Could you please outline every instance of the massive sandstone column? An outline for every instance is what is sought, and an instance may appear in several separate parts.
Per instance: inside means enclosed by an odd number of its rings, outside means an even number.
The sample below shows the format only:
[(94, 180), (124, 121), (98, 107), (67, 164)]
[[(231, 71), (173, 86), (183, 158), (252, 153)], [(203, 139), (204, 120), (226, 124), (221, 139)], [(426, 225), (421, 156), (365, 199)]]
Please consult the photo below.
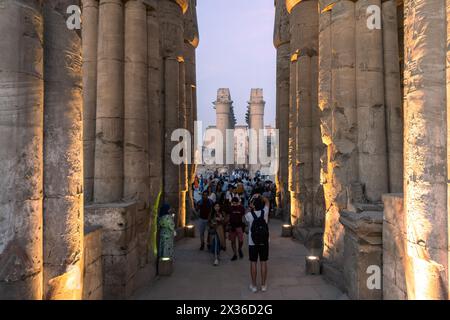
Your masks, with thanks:
[(98, 10), (99, 0), (83, 0), (82, 5), (82, 32), (83, 66), (83, 130), (84, 152), (84, 195), (85, 203), (92, 202), (93, 198), (94, 174), (95, 152), (95, 143), (96, 127), (95, 123), (96, 115), (97, 93), (97, 49), (98, 27)]
[(357, 113), (358, 145), (359, 177), (360, 183), (364, 186), (366, 199), (371, 202), (381, 202), (381, 195), (388, 192), (388, 180), (385, 115), (384, 82), (384, 71), (383, 30), (375, 28), (368, 29), (368, 6), (376, 6), (381, 9), (381, 0), (360, 0), (355, 3), (356, 28), (355, 33), (356, 69)]
[(84, 218), (83, 191), (83, 143), (82, 134), (83, 130), (82, 119), (83, 114), (82, 93), (82, 82), (81, 37), (76, 30), (69, 30), (66, 25), (65, 10), (75, 2), (71, 0), (45, 1), (44, 8), (45, 84), (44, 107), (44, 250), (44, 295), (46, 299), (81, 299), (82, 293)]
[[(340, 0), (328, 7), (332, 1), (320, 1), (321, 16), (320, 21), (320, 80), (319, 87), (320, 105), (324, 113), (321, 119), (322, 139), (327, 146), (327, 155), (326, 182), (324, 186), (326, 205), (323, 254), (325, 271), (339, 271), (333, 278), (338, 278), (343, 266), (343, 228), (339, 221), (339, 211), (347, 208), (352, 196), (352, 186), (358, 182), (357, 116), (356, 104), (355, 53), (355, 5), (352, 1)], [(326, 67), (330, 68), (328, 73)]]
[(177, 219), (177, 226), (183, 226), (185, 214), (183, 211), (185, 206), (180, 202), (182, 195), (180, 176), (180, 166), (174, 164), (171, 158), (171, 154), (173, 147), (179, 142), (175, 141), (171, 141), (171, 136), (174, 130), (183, 127), (180, 121), (179, 115), (183, 112), (182, 108), (184, 104), (180, 95), (182, 93), (181, 86), (185, 86), (184, 77), (181, 83), (179, 78), (182, 78), (184, 65), (182, 56), (184, 41), (183, 14), (187, 9), (188, 5), (187, 0), (175, 2), (168, 0), (163, 0), (158, 2), (158, 13), (160, 28), (161, 54), (163, 58), (164, 86), (163, 105), (165, 118), (164, 123), (164, 200), (172, 206), (178, 214)]
[(191, 143), (191, 163), (188, 167), (188, 171), (189, 179), (188, 183), (189, 197), (189, 209), (190, 211), (194, 209), (194, 202), (192, 190), (190, 187), (194, 181), (196, 172), (196, 166), (194, 162), (195, 153), (194, 152), (196, 143), (194, 140), (194, 124), (197, 119), (197, 98), (196, 75), (196, 49), (199, 43), (199, 35), (196, 8), (196, 4), (197, 0), (190, 0), (188, 10), (184, 17), (184, 47), (183, 54), (185, 62), (185, 83), (186, 105), (186, 114), (187, 128), (191, 134), (192, 138)]
[(123, 194), (124, 161), (123, 157), (124, 133), (124, 25), (123, 0), (100, 0), (99, 15), (99, 27), (98, 32), (100, 36), (98, 40), (97, 85), (96, 137), (95, 156), (94, 203), (100, 203), (118, 202), (122, 200)]
[(231, 99), (230, 89), (226, 88), (220, 88), (217, 92), (217, 99), (214, 103), (215, 108), (216, 112), (216, 127), (221, 133), (223, 140), (223, 146), (218, 146), (216, 141), (216, 148), (222, 147), (223, 153), (223, 158), (218, 160), (226, 166), (227, 160), (227, 155), (228, 155), (226, 146), (227, 144), (227, 138), (226, 133), (227, 129), (231, 129), (231, 118), (232, 106), (233, 102)]
[(137, 201), (137, 215), (136, 222), (137, 226), (138, 248), (139, 259), (142, 267), (147, 263), (148, 251), (148, 241), (150, 226), (149, 184), (150, 182), (148, 160), (149, 133), (148, 110), (148, 91), (147, 37), (147, 6), (139, 0), (129, 0), (125, 6), (125, 60), (124, 117), (124, 201)]
[(292, 75), (291, 86), (292, 112), (294, 112), (293, 127), (296, 137), (294, 157), (296, 162), (293, 195), (291, 211), (291, 220), (293, 224), (302, 227), (312, 227), (322, 225), (323, 217), (323, 194), (320, 182), (320, 159), (323, 146), (320, 136), (318, 98), (318, 38), (319, 26), (318, 3), (314, 0), (309, 1), (287, 1), (287, 9), (290, 14), (290, 26), (291, 40), (290, 44), (292, 56), (291, 61)]
[(156, 10), (149, 9), (147, 12), (147, 30), (148, 80), (148, 127), (149, 133), (148, 146), (150, 185), (150, 195), (149, 200), (152, 207), (155, 205), (159, 193), (162, 192), (163, 184), (163, 174), (164, 158), (163, 154), (164, 146), (164, 112), (162, 94), (163, 69), (160, 51), (160, 44), (159, 37), (160, 35), (159, 24)]
[(0, 7), (0, 29), (2, 33), (0, 40), (0, 86), (0, 168), (0, 248), (0, 299), (42, 299), (43, 268), (42, 243), (43, 155), (43, 27), (41, 1), (27, 1), (27, 5), (22, 1), (4, 1)]
[(384, 84), (385, 96), (386, 120), (387, 147), (388, 155), (388, 171), (389, 193), (401, 193), (403, 190), (403, 166), (398, 165), (403, 162), (403, 113), (401, 91), (401, 80), (399, 58), (399, 41), (397, 15), (397, 0), (390, 0), (382, 2), (383, 48), (384, 46)]
[[(338, 219), (341, 213), (370, 211), (375, 216), (382, 215), (380, 204), (382, 194), (394, 190), (398, 190), (398, 173), (394, 176), (392, 182), (388, 180), (388, 163), (392, 165), (401, 158), (398, 143), (401, 132), (401, 123), (399, 119), (400, 103), (399, 99), (400, 87), (398, 65), (398, 46), (390, 45), (396, 41), (395, 24), (390, 21), (396, 13), (391, 3), (385, 2), (383, 6), (379, 0), (366, 0), (352, 1), (344, 0), (334, 1), (320, 0), (319, 66), (319, 104), (321, 111), (321, 127), (322, 141), (327, 147), (327, 155), (322, 160), (323, 165), (322, 181), (324, 185), (326, 204), (326, 214), (324, 236), (324, 270), (335, 280), (343, 278), (339, 274), (343, 267), (343, 253), (344, 249), (343, 236), (344, 230)], [(376, 6), (385, 10), (382, 14), (385, 21), (385, 30), (375, 27), (369, 28), (372, 22), (369, 6)]]
[[(188, 182), (189, 178), (188, 173), (188, 163), (187, 154), (182, 154), (184, 161), (179, 166), (179, 192), (178, 227), (184, 227), (186, 222), (186, 197), (188, 189)], [(181, 57), (177, 60), (180, 62), (179, 79), (179, 105), (178, 120), (179, 128), (188, 129), (188, 123), (186, 105), (186, 88), (185, 84), (186, 80), (186, 72), (184, 59), (185, 58)], [(183, 151), (187, 153), (187, 150)]]
[(279, 168), (276, 179), (277, 187), (277, 206), (282, 210), (284, 219), (288, 222), (289, 216), (288, 167), (289, 137), (289, 89), (290, 45), (289, 16), (286, 7), (285, 0), (275, 0), (276, 10), (274, 36), (274, 44), (277, 50), (277, 72), (276, 113), (276, 127), (279, 131)]
[(124, 105), (125, 109), (124, 114), (124, 198), (127, 200), (136, 200), (139, 204), (137, 209), (142, 210), (148, 207), (149, 172), (148, 162), (148, 130), (147, 93), (147, 81), (148, 77), (147, 64), (147, 16), (146, 7), (141, 1), (135, 0), (131, 0), (126, 3), (125, 8), (125, 62)]
[(264, 112), (265, 102), (263, 99), (263, 89), (251, 89), (251, 92), (248, 109), (249, 107), (250, 128), (256, 136), (254, 141), (250, 141), (251, 144), (258, 146), (256, 150), (258, 151), (257, 157), (254, 159), (257, 160), (257, 164), (250, 164), (250, 171), (253, 176), (257, 171), (261, 169), (260, 152), (261, 154), (260, 147), (260, 133), (261, 135), (264, 128)]
[(448, 209), (448, 108), (449, 104), (448, 91), (448, 48), (449, 32), (447, 28), (449, 16), (449, 1), (409, 0), (405, 2), (405, 84), (405, 134), (404, 139), (405, 179), (404, 183), (407, 237), (407, 254), (411, 267), (406, 276), (407, 281), (408, 297), (412, 299), (448, 299), (448, 261), (449, 257), (448, 246), (449, 220)]

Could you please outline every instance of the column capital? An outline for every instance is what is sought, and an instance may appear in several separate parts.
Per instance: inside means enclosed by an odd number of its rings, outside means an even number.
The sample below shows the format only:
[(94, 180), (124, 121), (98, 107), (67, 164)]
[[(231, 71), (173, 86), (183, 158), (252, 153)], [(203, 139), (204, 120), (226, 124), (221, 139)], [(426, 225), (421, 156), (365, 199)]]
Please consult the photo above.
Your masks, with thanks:
[(199, 33), (197, 16), (196, 5), (196, 0), (189, 0), (189, 6), (187, 11), (184, 16), (184, 40), (195, 48), (197, 48), (199, 43)]
[(286, 4), (286, 8), (289, 14), (290, 14), (295, 6), (301, 2), (305, 0), (285, 0)]
[(275, 16), (274, 39), (274, 46), (277, 48), (281, 46), (290, 42), (290, 34), (289, 27), (290, 29), (289, 19), (289, 15), (287, 11), (286, 4), (286, 0), (275, 0), (276, 11)]
[(189, 7), (189, 0), (173, 0), (171, 1), (175, 1), (181, 8), (183, 12), (184, 15), (187, 11)]

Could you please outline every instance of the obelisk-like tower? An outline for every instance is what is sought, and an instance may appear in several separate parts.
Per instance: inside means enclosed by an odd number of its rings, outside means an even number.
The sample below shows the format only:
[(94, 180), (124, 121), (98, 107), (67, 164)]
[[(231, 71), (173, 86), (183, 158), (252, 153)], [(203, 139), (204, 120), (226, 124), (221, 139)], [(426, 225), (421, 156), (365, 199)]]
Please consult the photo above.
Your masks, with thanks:
[[(249, 121), (249, 127), (258, 138), (260, 130), (264, 129), (264, 112), (265, 102), (263, 99), (263, 89), (258, 88), (256, 89), (252, 89), (248, 108), (250, 116)], [(257, 170), (262, 169), (260, 163), (258, 160), (258, 164), (250, 164), (250, 173), (253, 177)], [(259, 139), (258, 139), (253, 142), (255, 143), (249, 142), (253, 146), (258, 146), (258, 148), (253, 149), (258, 152), (257, 159), (259, 159)], [(250, 153), (251, 152), (252, 148), (250, 148)]]

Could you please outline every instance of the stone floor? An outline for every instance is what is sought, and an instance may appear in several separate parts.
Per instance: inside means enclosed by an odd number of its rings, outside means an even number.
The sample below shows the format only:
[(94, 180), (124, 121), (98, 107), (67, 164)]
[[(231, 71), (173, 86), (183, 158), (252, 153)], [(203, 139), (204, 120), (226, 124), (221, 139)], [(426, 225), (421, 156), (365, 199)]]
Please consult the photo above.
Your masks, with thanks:
[(253, 293), (249, 291), (248, 287), (250, 282), (249, 263), (246, 249), (244, 258), (233, 262), (229, 260), (232, 255), (230, 243), (227, 243), (227, 251), (221, 254), (220, 266), (213, 266), (213, 255), (205, 251), (199, 251), (199, 238), (185, 238), (176, 243), (174, 272), (170, 277), (158, 277), (151, 286), (145, 287), (138, 291), (132, 298), (141, 300), (145, 299), (176, 300), (188, 299), (193, 300), (200, 300), (209, 299), (213, 300), (270, 299), (278, 300), (329, 299), (348, 299), (338, 289), (329, 284), (320, 276), (305, 276), (305, 257), (308, 253), (305, 247), (293, 239), (281, 237), (281, 222), (273, 219), (270, 223), (271, 234), (270, 239), (270, 250), (268, 266), (268, 291), (264, 293), (260, 291)]

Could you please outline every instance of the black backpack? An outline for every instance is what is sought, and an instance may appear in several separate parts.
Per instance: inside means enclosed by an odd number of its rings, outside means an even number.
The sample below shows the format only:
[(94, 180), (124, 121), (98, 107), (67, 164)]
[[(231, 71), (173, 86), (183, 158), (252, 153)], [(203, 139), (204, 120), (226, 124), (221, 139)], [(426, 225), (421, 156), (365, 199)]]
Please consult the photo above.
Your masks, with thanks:
[(267, 223), (265, 219), (264, 218), (264, 208), (263, 210), (262, 208), (260, 217), (257, 217), (253, 210), (252, 209), (251, 213), (254, 219), (251, 226), (251, 233), (252, 239), (255, 245), (265, 245), (268, 243), (269, 235), (269, 231)]

